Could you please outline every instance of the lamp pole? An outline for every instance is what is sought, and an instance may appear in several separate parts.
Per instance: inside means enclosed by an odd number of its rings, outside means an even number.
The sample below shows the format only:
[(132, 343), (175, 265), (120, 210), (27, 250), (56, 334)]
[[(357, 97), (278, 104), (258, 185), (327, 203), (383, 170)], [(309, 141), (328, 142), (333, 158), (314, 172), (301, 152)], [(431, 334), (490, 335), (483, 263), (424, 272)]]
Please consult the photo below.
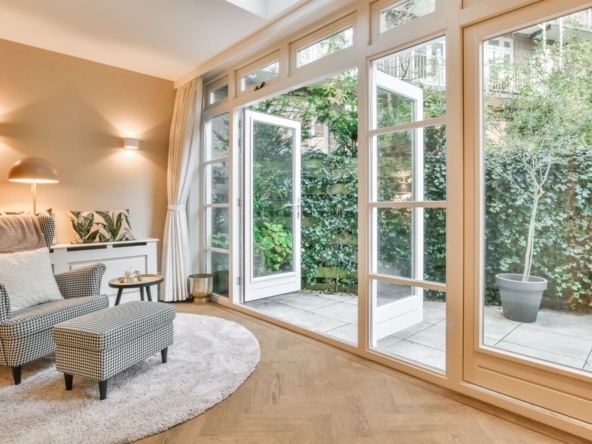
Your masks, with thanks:
[(36, 216), (37, 212), (36, 211), (36, 180), (33, 180), (32, 185), (33, 203), (34, 212), (33, 210), (33, 216)]

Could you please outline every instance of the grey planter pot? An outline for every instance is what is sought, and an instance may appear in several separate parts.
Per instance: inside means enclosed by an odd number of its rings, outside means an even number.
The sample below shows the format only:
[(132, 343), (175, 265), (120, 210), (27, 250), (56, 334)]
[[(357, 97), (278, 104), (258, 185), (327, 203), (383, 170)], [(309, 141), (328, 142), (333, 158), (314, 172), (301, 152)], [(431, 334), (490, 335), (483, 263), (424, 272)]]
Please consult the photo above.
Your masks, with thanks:
[(528, 282), (522, 282), (522, 274), (497, 274), (496, 279), (499, 288), (503, 311), (504, 316), (508, 319), (519, 322), (530, 323), (535, 322), (539, 311), (543, 294), (547, 287), (548, 283), (546, 279), (530, 276)]

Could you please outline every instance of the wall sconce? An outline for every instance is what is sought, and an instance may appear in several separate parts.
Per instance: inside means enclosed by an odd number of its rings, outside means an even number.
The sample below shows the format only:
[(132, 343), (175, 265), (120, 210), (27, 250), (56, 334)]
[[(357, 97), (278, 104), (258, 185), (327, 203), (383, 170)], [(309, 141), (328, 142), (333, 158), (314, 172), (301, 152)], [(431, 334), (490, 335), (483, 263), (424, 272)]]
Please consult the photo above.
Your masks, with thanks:
[(123, 140), (123, 147), (129, 149), (139, 149), (139, 139), (136, 138), (126, 137)]

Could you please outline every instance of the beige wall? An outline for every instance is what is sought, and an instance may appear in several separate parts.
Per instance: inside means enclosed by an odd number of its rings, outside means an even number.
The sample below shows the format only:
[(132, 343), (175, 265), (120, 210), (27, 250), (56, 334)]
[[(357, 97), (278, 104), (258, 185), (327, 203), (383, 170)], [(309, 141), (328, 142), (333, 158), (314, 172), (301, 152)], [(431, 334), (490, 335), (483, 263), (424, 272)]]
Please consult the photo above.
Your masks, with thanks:
[[(174, 101), (173, 82), (7, 41), (0, 40), (0, 210), (32, 210), (32, 200), (29, 185), (8, 182), (7, 177), (11, 165), (22, 157), (33, 156), (45, 158), (55, 166), (59, 174), (59, 184), (38, 185), (38, 209), (53, 208), (56, 214), (58, 241), (62, 243), (72, 242), (66, 210), (103, 210), (129, 208), (135, 237), (154, 237), (162, 240), (166, 211), (166, 171), (169, 133)], [(122, 149), (122, 137), (127, 133), (140, 139), (140, 151)]]

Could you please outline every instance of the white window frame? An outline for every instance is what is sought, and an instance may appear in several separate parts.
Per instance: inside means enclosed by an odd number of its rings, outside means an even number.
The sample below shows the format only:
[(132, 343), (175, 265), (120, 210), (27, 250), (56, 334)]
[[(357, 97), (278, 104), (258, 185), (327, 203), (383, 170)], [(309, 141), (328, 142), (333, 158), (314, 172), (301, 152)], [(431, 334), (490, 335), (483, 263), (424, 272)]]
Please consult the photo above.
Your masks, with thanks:
[(236, 74), (236, 90), (239, 96), (253, 92), (254, 88), (251, 87), (243, 89), (242, 85), (244, 77), (261, 69), (278, 61), (279, 67), (277, 76), (264, 82), (266, 87), (276, 83), (280, 80), (282, 74), (282, 70), (285, 69), (280, 58), (280, 51), (276, 51), (262, 58), (239, 69)]
[[(208, 109), (214, 107), (221, 106), (228, 103), (229, 99), (231, 95), (231, 85), (228, 80), (228, 75), (221, 78), (208, 84), (205, 88), (206, 93), (204, 96), (205, 108)], [(211, 98), (211, 92), (225, 85), (228, 85), (228, 95), (226, 98), (212, 103), (210, 100)]]
[[(202, 254), (200, 255), (202, 272), (208, 273), (208, 252), (227, 254), (229, 259), (229, 292), (231, 287), (231, 275), (230, 271), (232, 230), (231, 203), (232, 191), (231, 193), (232, 174), (230, 160), (231, 159), (230, 152), (231, 146), (228, 147), (229, 151), (228, 156), (207, 160), (208, 132), (207, 124), (209, 120), (228, 114), (229, 122), (229, 145), (233, 144), (230, 138), (230, 115), (227, 111), (211, 114), (205, 114), (203, 122), (204, 127), (203, 136), (203, 149), (201, 155), (200, 176), (201, 180), (201, 184), (200, 211), (201, 227), (200, 234)], [(207, 241), (209, 221), (208, 220), (208, 208), (228, 208), (229, 214), (229, 248), (227, 249), (209, 246)], [(208, 177), (206, 173), (207, 168), (211, 165), (220, 164), (228, 162), (229, 178), (229, 199), (228, 203), (208, 203), (207, 195), (210, 189), (210, 184), (207, 183)], [(227, 296), (217, 295), (220, 297), (227, 298)]]
[[(357, 34), (357, 27), (355, 21), (355, 14), (351, 14), (343, 18), (323, 27), (312, 33), (290, 44), (290, 64), (292, 72), (296, 72), (307, 68), (307, 67), (323, 60), (332, 60), (338, 57), (343, 58), (351, 57), (356, 52)], [(298, 67), (298, 55), (299, 51), (314, 45), (336, 34), (349, 28), (353, 28), (352, 45), (341, 50)]]
[(417, 33), (425, 35), (425, 30), (434, 25), (433, 22), (444, 17), (444, 4), (445, 0), (436, 0), (436, 8), (434, 12), (422, 16), (394, 28), (381, 32), (380, 28), (381, 24), (381, 15), (383, 11), (395, 5), (403, 3), (408, 0), (379, 0), (371, 4), (371, 33), (372, 43), (377, 43), (383, 40), (391, 40), (393, 36), (402, 32), (409, 33)]

